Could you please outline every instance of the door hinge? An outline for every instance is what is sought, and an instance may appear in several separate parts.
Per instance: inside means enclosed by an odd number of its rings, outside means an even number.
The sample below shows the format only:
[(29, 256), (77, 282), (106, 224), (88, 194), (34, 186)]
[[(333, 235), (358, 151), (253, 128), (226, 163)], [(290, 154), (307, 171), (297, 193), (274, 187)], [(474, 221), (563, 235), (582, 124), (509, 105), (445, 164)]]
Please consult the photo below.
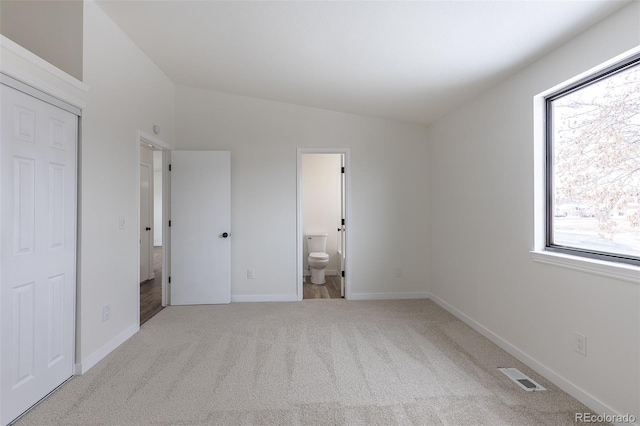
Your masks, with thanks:
[(343, 271), (345, 270), (341, 271), (341, 275), (344, 279), (345, 275), (345, 271)]
[(341, 223), (344, 227), (345, 224), (345, 220), (346, 219), (342, 218)]
[(168, 170), (171, 171), (172, 171), (172, 166), (170, 163), (168, 166)]
[(168, 226), (171, 227), (172, 225), (171, 224), (171, 220), (168, 221)]
[(168, 278), (168, 282), (170, 285), (171, 281), (171, 276), (169, 276)]
[(345, 173), (345, 167), (341, 167), (341, 173)]

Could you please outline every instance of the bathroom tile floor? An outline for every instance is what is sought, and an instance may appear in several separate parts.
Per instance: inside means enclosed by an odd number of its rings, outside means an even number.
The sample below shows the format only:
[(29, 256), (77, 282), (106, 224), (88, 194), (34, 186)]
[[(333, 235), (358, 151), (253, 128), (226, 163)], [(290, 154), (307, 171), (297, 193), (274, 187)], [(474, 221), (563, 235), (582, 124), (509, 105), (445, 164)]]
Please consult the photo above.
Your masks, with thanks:
[(320, 285), (312, 284), (310, 281), (310, 277), (305, 277), (305, 281), (303, 284), (303, 299), (336, 299), (341, 298), (340, 285), (340, 277), (336, 275), (326, 275), (326, 284)]

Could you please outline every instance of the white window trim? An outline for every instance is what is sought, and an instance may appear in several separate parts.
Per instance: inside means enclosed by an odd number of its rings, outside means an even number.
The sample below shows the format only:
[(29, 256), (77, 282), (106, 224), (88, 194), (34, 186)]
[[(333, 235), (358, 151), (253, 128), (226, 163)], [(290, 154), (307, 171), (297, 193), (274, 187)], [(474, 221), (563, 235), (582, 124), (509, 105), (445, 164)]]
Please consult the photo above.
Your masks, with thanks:
[(542, 263), (562, 267), (587, 273), (625, 281), (640, 285), (640, 267), (633, 265), (559, 253), (546, 250), (545, 229), (545, 132), (546, 125), (545, 120), (545, 97), (569, 85), (640, 53), (640, 45), (614, 58), (535, 96), (533, 100), (534, 126), (534, 249), (530, 251), (533, 260)]
[(632, 265), (610, 262), (594, 259), (541, 250), (534, 250), (530, 252), (534, 261), (550, 265), (562, 267), (587, 273), (634, 283), (640, 285), (640, 268)]

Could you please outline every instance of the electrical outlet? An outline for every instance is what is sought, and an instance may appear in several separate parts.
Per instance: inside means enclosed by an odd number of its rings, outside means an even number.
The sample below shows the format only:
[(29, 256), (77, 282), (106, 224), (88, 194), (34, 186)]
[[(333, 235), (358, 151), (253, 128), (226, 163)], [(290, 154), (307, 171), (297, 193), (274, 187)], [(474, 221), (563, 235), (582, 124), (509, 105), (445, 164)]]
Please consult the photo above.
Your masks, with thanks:
[(586, 356), (586, 336), (576, 332), (575, 335), (575, 339), (574, 343), (575, 345), (574, 350), (579, 353), (585, 356)]
[(102, 316), (102, 320), (103, 322), (109, 320), (110, 318), (110, 306), (111, 305), (107, 304), (103, 306)]
[(247, 269), (247, 279), (254, 279), (255, 277), (255, 272), (253, 268), (249, 268), (251, 269)]

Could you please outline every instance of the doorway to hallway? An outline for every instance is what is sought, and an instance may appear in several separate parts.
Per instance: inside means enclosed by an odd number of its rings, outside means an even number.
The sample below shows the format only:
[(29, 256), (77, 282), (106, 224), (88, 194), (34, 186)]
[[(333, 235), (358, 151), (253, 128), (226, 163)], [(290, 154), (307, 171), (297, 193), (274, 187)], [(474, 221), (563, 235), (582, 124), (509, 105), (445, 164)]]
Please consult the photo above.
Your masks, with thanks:
[(138, 292), (139, 324), (143, 324), (163, 309), (167, 305), (168, 297), (167, 284), (169, 273), (167, 268), (169, 252), (167, 248), (168, 242), (167, 222), (164, 218), (168, 216), (168, 168), (170, 152), (168, 147), (163, 142), (152, 136), (139, 131), (138, 138), (138, 150), (139, 168), (138, 185), (139, 219), (139, 267), (140, 275)]

